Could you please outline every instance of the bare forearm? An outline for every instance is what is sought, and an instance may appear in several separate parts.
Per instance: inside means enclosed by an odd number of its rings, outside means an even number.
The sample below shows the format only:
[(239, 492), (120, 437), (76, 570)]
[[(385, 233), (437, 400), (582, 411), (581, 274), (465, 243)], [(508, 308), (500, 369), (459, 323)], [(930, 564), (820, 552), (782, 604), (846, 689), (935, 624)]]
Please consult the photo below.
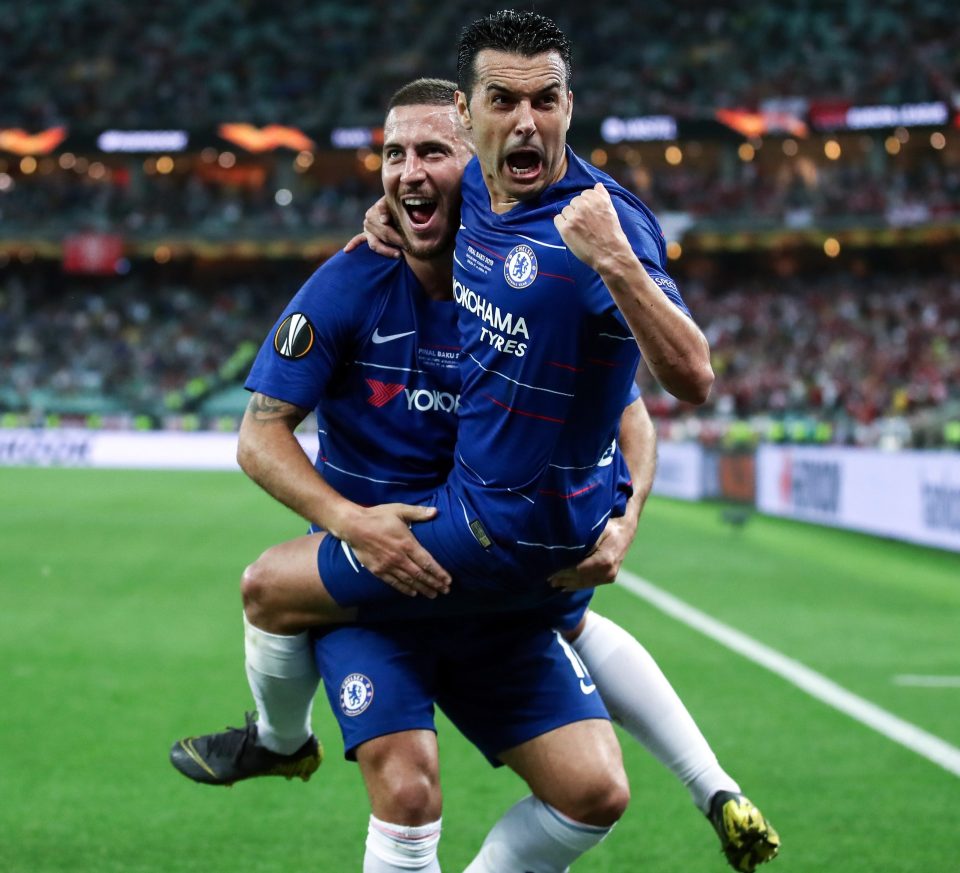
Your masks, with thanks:
[(642, 398), (640, 398), (625, 409), (621, 421), (619, 444), (632, 479), (633, 495), (628, 503), (627, 514), (633, 516), (637, 522), (653, 485), (656, 468), (656, 434), (654, 426)]
[(679, 399), (696, 404), (705, 403), (714, 379), (707, 340), (695, 323), (676, 307), (650, 277), (630, 249), (610, 255), (598, 271), (635, 337), (648, 368), (662, 386)]
[(449, 589), (450, 576), (415, 539), (410, 530), (411, 524), (429, 520), (437, 514), (434, 508), (394, 503), (371, 507), (363, 507), (345, 498), (332, 488), (316, 470), (296, 439), (295, 430), (307, 414), (307, 410), (256, 392), (250, 401), (241, 426), (237, 457), (243, 471), (273, 497), (307, 520), (317, 525), (351, 546), (360, 562), (383, 581), (407, 595), (423, 594), (432, 598)]
[(609, 195), (601, 182), (571, 200), (554, 219), (558, 232), (573, 255), (598, 273), (623, 314), (640, 348), (649, 369), (663, 387), (679, 399), (698, 405), (706, 400), (713, 382), (713, 376), (706, 339), (693, 322), (677, 309), (650, 277), (631, 247)]
[(238, 462), (246, 474), (269, 494), (308, 521), (337, 534), (345, 515), (359, 507), (340, 495), (319, 475), (294, 434), (295, 429), (305, 415), (305, 411), (256, 393), (251, 400), (241, 425), (238, 447)]

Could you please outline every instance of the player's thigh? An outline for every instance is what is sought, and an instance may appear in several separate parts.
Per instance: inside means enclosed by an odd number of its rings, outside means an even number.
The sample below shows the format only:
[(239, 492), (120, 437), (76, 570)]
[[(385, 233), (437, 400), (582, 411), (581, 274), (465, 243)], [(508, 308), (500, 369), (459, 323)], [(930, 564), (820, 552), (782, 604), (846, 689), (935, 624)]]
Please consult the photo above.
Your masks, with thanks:
[(436, 821), (442, 813), (442, 800), (439, 775), (439, 758), (436, 734), (432, 731), (420, 729), (403, 731), (375, 738), (359, 746), (355, 753), (368, 793), (373, 814), (378, 818), (389, 823), (416, 826)]
[(328, 592), (321, 578), (318, 566), (318, 551), (326, 533), (315, 533), (293, 539), (270, 547), (244, 571), (241, 587), (245, 609), (250, 620), (261, 629), (282, 633), (292, 632), (291, 628), (306, 627), (338, 618), (346, 618)]
[(535, 795), (575, 820), (595, 825), (611, 825), (622, 815), (629, 799), (629, 790), (620, 748), (610, 722), (602, 719), (591, 719), (567, 724), (501, 753), (499, 758), (526, 781)]
[(434, 649), (442, 653), (443, 668), (437, 702), (458, 728), (495, 766), (501, 762), (501, 751), (512, 749), (565, 725), (592, 719), (607, 719), (608, 715), (595, 686), (574, 651), (551, 629), (535, 625), (536, 616), (502, 614), (494, 620), (484, 619), (444, 623), (442, 633), (433, 634)]
[(438, 658), (422, 641), (416, 627), (346, 624), (317, 631), (313, 642), (316, 662), (331, 709), (339, 724), (344, 742), (344, 753), (348, 760), (354, 760), (362, 746), (379, 737), (405, 732), (427, 731), (435, 734), (434, 703), (436, 695)]

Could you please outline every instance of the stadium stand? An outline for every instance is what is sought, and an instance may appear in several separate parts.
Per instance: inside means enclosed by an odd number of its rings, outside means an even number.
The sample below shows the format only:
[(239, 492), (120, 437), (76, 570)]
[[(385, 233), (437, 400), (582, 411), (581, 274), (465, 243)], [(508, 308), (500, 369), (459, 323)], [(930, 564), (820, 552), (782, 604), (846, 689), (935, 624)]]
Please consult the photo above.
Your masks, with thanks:
[[(682, 283), (687, 299), (710, 339), (718, 382), (710, 400), (694, 417), (718, 422), (807, 416), (831, 424), (841, 442), (869, 442), (879, 419), (907, 418), (960, 401), (960, 279), (907, 273), (858, 275), (835, 269), (830, 275), (703, 280), (688, 277)], [(213, 272), (188, 274), (176, 282), (154, 270), (109, 280), (74, 280), (66, 285), (55, 268), (6, 271), (0, 290), (0, 364), (7, 376), (0, 398), (0, 408), (30, 414), (35, 421), (50, 413), (72, 416), (125, 411), (159, 419), (188, 412), (238, 416), (244, 407), (244, 394), (229, 390), (240, 383), (252, 351), (258, 346), (286, 297), (309, 272), (309, 265), (291, 263), (245, 280)], [(648, 377), (641, 380), (650, 408), (661, 420), (687, 421), (695, 412), (659, 392)], [(236, 371), (225, 377), (223, 367), (233, 360)]]
[[(948, 0), (829, 4), (790, 3), (768, 8), (737, 0), (721, 7), (691, 0), (660, 8), (630, 0), (598, 15), (582, 4), (560, 3), (550, 12), (576, 39), (576, 73), (578, 149), (638, 193), (661, 218), (673, 246), (671, 268), (711, 341), (718, 381), (710, 403), (694, 413), (645, 383), (646, 398), (667, 437), (805, 439), (871, 444), (894, 433), (898, 445), (960, 444), (960, 149), (960, 34)], [(113, 0), (23, 4), (0, 21), (6, 59), (0, 70), (2, 124), (30, 132), (63, 125), (80, 132), (78, 146), (19, 151), (0, 142), (0, 407), (6, 423), (70, 420), (151, 426), (218, 426), (243, 411), (242, 373), (280, 305), (314, 267), (354, 232), (380, 187), (376, 140), (335, 149), (327, 142), (255, 153), (196, 138), (184, 152), (107, 153), (96, 146), (96, 131), (202, 126), (241, 121), (327, 131), (337, 125), (377, 126), (391, 90), (418, 74), (452, 76), (451, 40), (461, 22), (500, 5), (492, 3), (423, 4), (422, 0), (364, 3), (168, 3), (146, 7)], [(943, 105), (943, 121), (813, 131), (714, 129), (719, 108), (804, 117), (811, 106)], [(601, 118), (661, 113), (691, 122), (699, 133), (665, 140), (619, 142), (601, 137)], [(109, 255), (93, 269), (72, 263), (67, 249), (81, 236)]]
[[(0, 20), (0, 40), (5, 47), (4, 79), (0, 94), (0, 117), (36, 127), (78, 122), (108, 127), (178, 126), (186, 119), (292, 124), (378, 123), (387, 98), (398, 85), (418, 75), (454, 76), (451, 42), (463, 22), (503, 4), (480, 2), (429, 4), (416, 0), (354, 4), (276, 0), (271, 3), (173, 0), (160, 4), (131, 4), (116, 0), (69, 0), (18, 5)], [(554, 3), (549, 11), (566, 31), (576, 35), (578, 111), (586, 117), (656, 113), (710, 114), (716, 106), (755, 106), (768, 99), (795, 97), (873, 103), (898, 103), (950, 98), (960, 75), (960, 37), (952, 0), (916, 0), (907, 7), (896, 0), (862, 0), (833, 4), (798, 2), (765, 5), (739, 0), (718, 5), (697, 0), (660, 5), (631, 0), (605, 7), (601, 16), (590, 4)]]
[[(0, 195), (0, 233), (51, 235), (83, 228), (146, 235), (185, 229), (199, 236), (221, 239), (274, 234), (336, 233), (344, 236), (360, 225), (365, 209), (377, 195), (379, 175), (360, 167), (329, 181), (318, 172), (289, 172), (290, 159), (255, 164), (245, 176), (210, 177), (200, 156), (180, 158), (180, 168), (166, 175), (157, 174), (150, 161), (113, 161), (90, 176), (90, 161), (84, 174), (64, 169), (47, 157), (29, 175), (8, 165), (6, 187)], [(709, 153), (672, 168), (664, 163), (662, 147), (626, 148), (610, 155), (605, 169), (634, 189), (656, 213), (684, 213), (692, 228), (805, 226), (868, 220), (874, 225), (901, 226), (960, 217), (960, 150), (937, 150), (922, 140), (901, 157), (884, 154), (883, 143), (864, 135), (841, 164), (830, 160), (812, 144), (805, 144), (805, 154), (787, 157), (775, 142), (766, 147), (778, 154), (756, 156), (748, 162), (736, 157), (735, 147), (714, 147)], [(277, 191), (289, 190), (289, 203), (278, 204)]]

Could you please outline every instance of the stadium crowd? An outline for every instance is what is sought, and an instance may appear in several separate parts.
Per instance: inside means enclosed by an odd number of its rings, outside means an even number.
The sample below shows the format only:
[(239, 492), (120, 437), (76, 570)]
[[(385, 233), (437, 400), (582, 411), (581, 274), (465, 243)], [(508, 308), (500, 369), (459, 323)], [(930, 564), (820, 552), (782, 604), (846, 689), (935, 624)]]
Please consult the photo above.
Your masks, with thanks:
[(627, 183), (658, 215), (667, 212), (685, 213), (691, 217), (693, 225), (732, 221), (748, 225), (802, 226), (854, 218), (892, 226), (933, 222), (960, 216), (960, 163), (941, 159), (940, 154), (932, 150), (910, 163), (851, 159), (836, 163), (807, 157), (778, 160), (762, 165), (758, 162), (731, 161), (721, 168), (710, 162), (686, 161), (681, 166), (652, 169), (644, 166), (608, 165), (608, 172)]
[[(817, 278), (753, 279), (732, 283), (681, 278), (686, 299), (711, 342), (717, 379), (709, 404), (696, 412), (699, 417), (727, 419), (805, 414), (825, 420), (869, 424), (884, 416), (907, 416), (960, 398), (960, 279), (906, 273), (857, 275), (836, 269)], [(154, 269), (137, 269), (126, 277), (107, 280), (67, 280), (51, 269), (7, 271), (0, 283), (0, 368), (7, 375), (0, 405), (12, 411), (53, 412), (79, 397), (91, 398), (95, 406), (163, 416), (167, 397), (195, 378), (217, 385), (220, 368), (243, 343), (259, 345), (286, 294), (305, 278), (310, 266), (298, 264), (241, 279), (207, 276), (201, 281), (171, 281)], [(656, 390), (651, 380), (640, 378), (649, 407), (660, 418), (691, 416), (692, 411)]]
[(378, 195), (379, 176), (346, 175), (331, 185), (301, 184), (291, 193), (289, 202), (277, 203), (277, 186), (265, 183), (266, 168), (258, 165), (251, 174), (258, 184), (227, 184), (206, 180), (196, 171), (166, 175), (134, 173), (124, 167), (105, 172), (105, 178), (93, 179), (65, 170), (19, 177), (0, 192), (0, 233), (48, 236), (87, 230), (115, 233), (126, 236), (187, 233), (198, 238), (250, 238), (266, 234), (341, 233), (360, 227), (365, 209)]
[[(464, 22), (503, 4), (472, 1), (442, 4), (397, 0), (361, 3), (236, 0), (172, 0), (159, 4), (132, 4), (117, 0), (65, 0), (15, 4), (0, 19), (4, 59), (0, 80), (0, 117), (30, 130), (61, 124), (108, 128), (180, 127), (186, 119), (292, 124), (302, 127), (378, 123), (387, 99), (397, 86), (418, 75), (453, 76), (452, 41)], [(549, 12), (564, 30), (576, 35), (578, 115), (585, 118), (664, 112), (682, 116), (708, 115), (719, 106), (756, 106), (769, 99), (798, 98), (873, 104), (949, 99), (960, 76), (960, 34), (953, 0), (855, 0), (835, 4), (799, 2), (765, 4), (736, 0), (721, 5), (695, 0), (660, 5), (629, 0), (597, 10), (588, 3), (552, 3)]]
[[(857, 275), (846, 271), (782, 280), (751, 278), (722, 290), (691, 279), (684, 286), (686, 297), (710, 341), (717, 379), (707, 413), (740, 417), (759, 415), (810, 414), (828, 419), (845, 418), (868, 425), (881, 416), (906, 415), (960, 398), (960, 279), (907, 273)], [(666, 394), (649, 397), (647, 402), (662, 416), (677, 410)]]
[[(357, 163), (352, 172), (321, 182), (318, 174), (291, 172), (292, 159), (252, 162), (236, 178), (208, 177), (200, 159), (180, 159), (183, 169), (166, 175), (144, 172), (141, 161), (104, 168), (97, 178), (52, 166), (54, 159), (48, 157), (44, 172), (10, 175), (0, 190), (0, 233), (45, 235), (88, 229), (130, 235), (188, 231), (203, 239), (267, 235), (350, 234), (360, 226), (365, 209), (378, 196), (379, 174)], [(611, 159), (605, 169), (637, 193), (658, 214), (673, 212), (688, 215), (692, 225), (732, 222), (748, 226), (802, 226), (852, 218), (867, 219), (874, 225), (898, 226), (950, 220), (960, 215), (960, 153), (940, 151), (919, 147), (909, 159), (871, 159), (865, 153), (836, 162), (804, 156), (761, 161), (718, 160), (716, 155), (666, 166), (659, 151), (633, 163)], [(776, 151), (776, 142), (765, 147)]]
[(262, 273), (247, 280), (200, 285), (166, 279), (151, 271), (110, 280), (65, 279), (56, 268), (40, 266), (35, 270), (6, 271), (0, 279), (0, 369), (5, 374), (0, 390), (0, 406), (8, 410), (41, 413), (87, 408), (92, 412), (126, 411), (160, 416), (167, 411), (165, 399), (194, 379), (215, 380), (220, 368), (246, 339), (260, 342), (290, 282), (278, 286), (276, 277)]
[[(451, 40), (461, 23), (501, 5), (487, 1), (428, 5), (419, 0), (357, 4), (273, 2), (128, 4), (117, 0), (68, 0), (18, 5), (1, 18), (0, 118), (32, 132), (63, 123), (90, 131), (243, 121), (322, 128), (340, 124), (380, 124), (384, 102), (396, 86), (419, 74), (452, 76)], [(738, 0), (719, 6), (695, 0), (659, 6), (628, 0), (599, 14), (587, 4), (557, 3), (549, 11), (576, 40), (577, 118), (667, 113), (683, 118), (709, 117), (717, 107), (787, 106), (791, 100), (870, 104), (959, 99), (960, 34), (951, 0), (760, 4)], [(960, 399), (960, 284), (955, 267), (940, 274), (851, 270), (849, 263), (784, 279), (752, 271), (749, 278), (706, 279), (683, 275), (684, 260), (675, 265), (688, 302), (711, 341), (718, 378), (711, 400), (696, 416), (723, 419), (804, 414), (867, 424), (889, 415), (910, 416)], [(192, 381), (220, 387), (222, 366), (243, 344), (259, 343), (278, 305), (312, 267), (252, 261), (249, 271), (167, 269), (136, 260), (108, 278), (65, 277), (54, 260), (17, 265), (15, 248), (0, 248), (0, 410), (37, 416), (67, 408), (113, 409), (164, 417), (171, 397)], [(365, 152), (318, 153), (298, 167), (293, 153), (239, 157), (227, 167), (214, 155), (181, 154), (161, 173), (157, 156), (50, 155), (37, 159), (0, 155), (0, 240), (59, 241), (82, 230), (153, 244), (177, 238), (206, 241), (347, 239), (379, 189), (376, 155)], [(960, 154), (954, 134), (901, 130), (846, 135), (842, 161), (825, 154), (825, 139), (683, 143), (683, 161), (665, 161), (664, 143), (598, 147), (598, 161), (662, 217), (681, 217), (687, 229), (830, 228), (833, 222), (876, 228), (956, 222), (960, 214)], [(666, 421), (695, 415), (660, 394), (645, 384), (647, 403)]]

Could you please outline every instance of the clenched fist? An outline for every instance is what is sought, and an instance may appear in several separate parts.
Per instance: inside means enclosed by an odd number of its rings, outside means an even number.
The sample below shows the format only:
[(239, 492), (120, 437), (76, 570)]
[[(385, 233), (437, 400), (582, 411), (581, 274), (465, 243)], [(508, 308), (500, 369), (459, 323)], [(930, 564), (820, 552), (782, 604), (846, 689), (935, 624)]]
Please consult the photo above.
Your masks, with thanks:
[(632, 250), (623, 230), (609, 194), (602, 183), (598, 183), (591, 189), (587, 189), (572, 199), (553, 220), (564, 243), (577, 258), (602, 275), (602, 267), (612, 257), (619, 255), (632, 257)]

